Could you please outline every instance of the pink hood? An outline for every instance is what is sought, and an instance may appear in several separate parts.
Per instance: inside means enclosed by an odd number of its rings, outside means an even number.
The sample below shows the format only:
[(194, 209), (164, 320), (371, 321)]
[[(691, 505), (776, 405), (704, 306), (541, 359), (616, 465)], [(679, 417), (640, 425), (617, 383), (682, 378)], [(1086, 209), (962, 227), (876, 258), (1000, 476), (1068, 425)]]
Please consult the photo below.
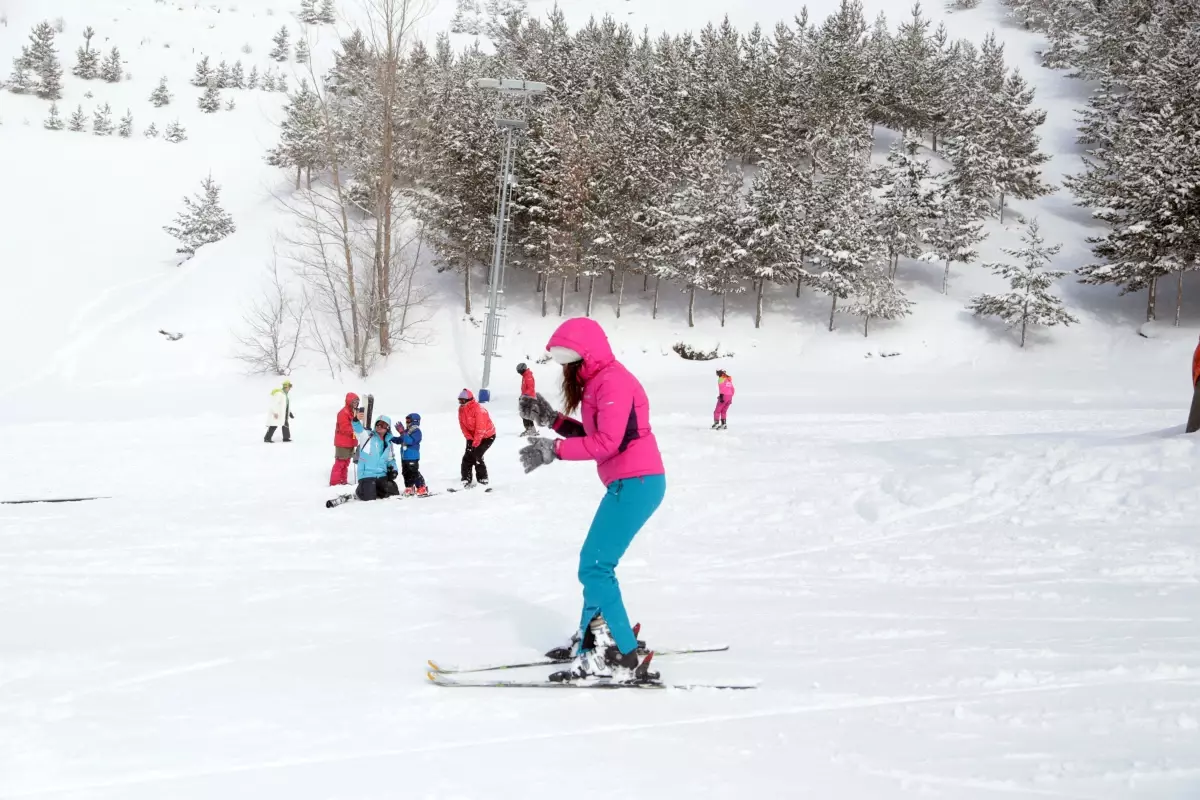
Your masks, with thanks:
[(583, 360), (579, 374), (584, 383), (584, 392), (580, 410), (582, 419), (578, 421), (561, 416), (553, 427), (566, 438), (557, 443), (556, 454), (563, 460), (596, 460), (600, 480), (606, 485), (621, 479), (664, 474), (665, 470), (650, 423), (649, 401), (641, 384), (614, 356), (606, 335), (598, 323), (588, 318), (574, 318), (563, 323), (552, 336), (546, 347), (567, 347), (579, 353)]

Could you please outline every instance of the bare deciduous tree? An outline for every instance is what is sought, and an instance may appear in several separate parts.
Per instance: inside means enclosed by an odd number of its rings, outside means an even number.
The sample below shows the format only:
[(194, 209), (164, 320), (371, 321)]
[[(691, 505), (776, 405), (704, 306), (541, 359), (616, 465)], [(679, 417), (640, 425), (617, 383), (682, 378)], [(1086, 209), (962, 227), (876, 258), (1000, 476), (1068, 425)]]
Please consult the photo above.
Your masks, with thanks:
[(279, 275), (277, 253), (271, 264), (271, 283), (261, 298), (244, 317), (247, 333), (236, 338), (240, 348), (237, 358), (247, 364), (253, 373), (285, 376), (290, 374), (302, 343), (306, 320), (309, 314), (309, 301), (307, 295), (299, 302), (289, 293)]

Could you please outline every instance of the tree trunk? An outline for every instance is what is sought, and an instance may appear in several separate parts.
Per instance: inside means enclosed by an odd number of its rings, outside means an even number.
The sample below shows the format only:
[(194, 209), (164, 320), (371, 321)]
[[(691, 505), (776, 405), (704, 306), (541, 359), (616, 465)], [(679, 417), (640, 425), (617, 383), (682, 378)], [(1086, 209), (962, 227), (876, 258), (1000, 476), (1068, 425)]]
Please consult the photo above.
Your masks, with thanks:
[(610, 270), (610, 294), (614, 294), (616, 290), (616, 270)]
[(644, 292), (649, 290), (649, 274), (648, 272), (644, 274), (644, 281), (643, 292)]
[(580, 291), (580, 273), (578, 269), (575, 274), (574, 281), (574, 292), (577, 293)]
[(764, 294), (765, 278), (761, 278), (758, 280), (756, 301), (755, 328), (758, 329), (762, 327)]
[(801, 296), (801, 292), (803, 285), (803, 278), (798, 278), (797, 280), (795, 297), (798, 298)]
[(548, 313), (548, 277), (543, 274), (539, 289), (541, 296), (541, 315), (544, 319)]
[(689, 289), (688, 320), (688, 324), (689, 328), (695, 328), (694, 313), (694, 307), (696, 288), (693, 284)]
[(1151, 279), (1148, 291), (1147, 322), (1155, 321), (1156, 317), (1157, 283), (1157, 277)]
[(625, 278), (625, 270), (622, 268), (618, 285), (618, 294), (616, 308), (616, 316), (619, 320), (621, 316), (623, 301)]
[(468, 315), (472, 315), (472, 296), (471, 273), (470, 265), (465, 270), (465, 308), (464, 313)]
[(932, 141), (932, 146), (931, 148), (934, 153), (937, 153), (938, 137), (938, 132), (935, 128), (931, 133)]
[(1182, 269), (1181, 269), (1178, 276), (1177, 291), (1177, 301), (1176, 305), (1174, 326), (1179, 328), (1180, 324), (1182, 304), (1183, 300), (1183, 277), (1184, 273)]
[(592, 315), (594, 294), (596, 279), (596, 275), (591, 275), (589, 281), (589, 285), (586, 308), (585, 316), (590, 318)]
[(304, 184), (305, 188), (312, 189), (312, 167), (308, 166), (304, 168)]
[(561, 280), (560, 287), (560, 293), (558, 307), (558, 315), (561, 319), (564, 315), (565, 307), (566, 283), (566, 276), (564, 275)]
[(720, 324), (723, 329), (726, 321), (727, 299), (727, 290), (723, 285), (721, 293), (721, 301), (722, 299)]
[(838, 299), (836, 293), (832, 297), (832, 303), (828, 329), (831, 333), (834, 329), (834, 318), (837, 307), (837, 301)]
[(544, 290), (546, 282), (546, 274), (543, 272), (538, 272), (535, 293), (544, 293)]
[(659, 300), (661, 277), (656, 277), (652, 309), (652, 319), (656, 319), (659, 306)]
[(948, 281), (950, 273), (951, 264), (951, 260), (947, 259), (946, 264), (943, 282), (942, 292), (944, 295), (948, 293)]
[(864, 315), (864, 338), (868, 338), (868, 331), (870, 316), (868, 315)]
[(1000, 224), (1004, 224), (1005, 197), (1005, 193), (1001, 191), (999, 199), (999, 220)]
[(302, 167), (298, 165), (296, 168), (295, 190), (300, 190), (302, 171)]

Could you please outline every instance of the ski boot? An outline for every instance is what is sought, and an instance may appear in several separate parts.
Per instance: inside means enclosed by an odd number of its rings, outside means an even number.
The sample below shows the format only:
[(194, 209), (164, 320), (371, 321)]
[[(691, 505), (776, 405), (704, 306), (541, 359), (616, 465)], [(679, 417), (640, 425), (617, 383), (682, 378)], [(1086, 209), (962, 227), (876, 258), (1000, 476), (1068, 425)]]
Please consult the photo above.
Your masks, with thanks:
[(727, 425), (726, 421), (722, 420), (717, 428), (717, 430), (725, 430), (727, 429)]
[(649, 652), (643, 662), (636, 650), (623, 654), (616, 645), (607, 624), (601, 616), (596, 616), (589, 625), (584, 644), (589, 637), (594, 647), (580, 650), (569, 669), (551, 674), (549, 680), (556, 683), (579, 681), (597, 681), (623, 683), (640, 683), (657, 681), (660, 675), (648, 669), (654, 654)]
[(414, 487), (405, 487), (404, 492), (404, 497), (412, 497), (418, 494), (418, 490)]
[(719, 429), (720, 424), (720, 420), (714, 420), (714, 421), (710, 429), (715, 430)]
[(426, 496), (430, 493), (427, 486), (416, 487), (416, 492), (415, 492), (417, 496)]
[[(571, 661), (578, 656), (581, 649), (586, 650), (595, 648), (594, 639), (589, 628), (584, 638), (584, 647), (580, 647), (580, 635), (578, 630), (573, 632), (567, 645), (554, 648), (544, 654), (547, 659), (562, 662)], [(649, 654), (645, 641), (637, 639), (637, 655), (642, 656)], [(636, 623), (633, 627), (634, 637), (638, 636), (640, 632), (640, 623)]]

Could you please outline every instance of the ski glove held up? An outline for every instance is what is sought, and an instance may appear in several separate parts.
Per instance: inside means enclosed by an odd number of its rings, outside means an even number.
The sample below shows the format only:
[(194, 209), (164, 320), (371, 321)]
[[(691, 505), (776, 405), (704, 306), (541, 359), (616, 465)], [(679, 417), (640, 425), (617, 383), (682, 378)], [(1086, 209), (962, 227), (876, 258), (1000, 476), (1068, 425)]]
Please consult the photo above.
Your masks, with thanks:
[[(531, 439), (529, 444), (519, 451), (520, 459), (526, 475), (539, 467), (553, 462), (557, 457), (555, 451), (555, 440), (539, 437)], [(524, 398), (532, 400), (534, 398)]]
[(530, 421), (541, 427), (552, 427), (559, 414), (550, 403), (539, 393), (536, 397), (522, 396), (519, 400), (519, 413), (522, 418)]

